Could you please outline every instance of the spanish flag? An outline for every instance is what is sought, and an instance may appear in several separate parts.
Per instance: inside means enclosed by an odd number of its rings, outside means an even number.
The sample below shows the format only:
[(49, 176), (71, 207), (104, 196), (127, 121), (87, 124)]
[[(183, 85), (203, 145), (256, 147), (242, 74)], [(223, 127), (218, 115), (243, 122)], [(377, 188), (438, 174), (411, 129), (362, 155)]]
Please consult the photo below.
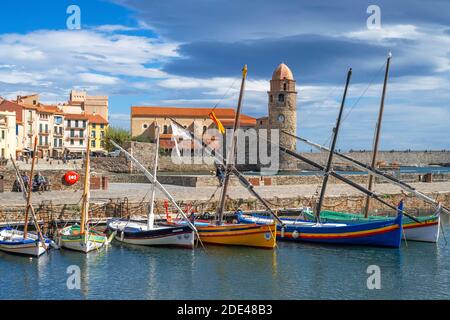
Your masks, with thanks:
[(212, 110), (209, 114), (209, 116), (211, 119), (216, 125), (219, 131), (223, 134), (225, 133), (225, 129), (222, 124), (213, 111)]

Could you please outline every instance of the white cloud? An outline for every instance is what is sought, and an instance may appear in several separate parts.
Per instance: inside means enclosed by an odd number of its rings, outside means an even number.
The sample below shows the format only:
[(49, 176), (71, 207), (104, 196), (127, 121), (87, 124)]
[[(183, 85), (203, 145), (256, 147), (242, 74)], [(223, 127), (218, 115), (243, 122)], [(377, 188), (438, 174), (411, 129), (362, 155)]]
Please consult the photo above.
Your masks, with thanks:
[[(23, 34), (12, 33), (0, 35), (0, 87), (0, 91), (8, 91), (14, 93), (14, 89), (12, 85), (16, 85), (16, 91), (23, 90), (25, 85), (37, 87), (31, 91), (38, 91), (44, 94), (55, 93), (66, 95), (69, 89), (76, 86), (86, 87), (107, 93), (113, 91), (123, 82), (119, 79), (126, 77), (131, 77), (128, 83), (135, 81), (140, 82), (139, 78), (150, 79), (165, 77), (167, 75), (156, 67), (149, 67), (150, 64), (157, 64), (171, 58), (177, 57), (177, 44), (141, 36), (113, 34), (123, 27), (108, 25), (98, 28), (112, 32), (106, 33), (94, 30), (41, 30)], [(139, 84), (134, 87), (139, 90)]]
[(140, 29), (138, 28), (130, 27), (122, 25), (100, 25), (102, 26), (95, 27), (94, 30), (104, 32), (108, 32), (127, 31), (134, 31)]
[(117, 78), (98, 74), (90, 73), (80, 73), (79, 76), (79, 80), (83, 83), (95, 84), (104, 85), (110, 85), (117, 84), (120, 80)]

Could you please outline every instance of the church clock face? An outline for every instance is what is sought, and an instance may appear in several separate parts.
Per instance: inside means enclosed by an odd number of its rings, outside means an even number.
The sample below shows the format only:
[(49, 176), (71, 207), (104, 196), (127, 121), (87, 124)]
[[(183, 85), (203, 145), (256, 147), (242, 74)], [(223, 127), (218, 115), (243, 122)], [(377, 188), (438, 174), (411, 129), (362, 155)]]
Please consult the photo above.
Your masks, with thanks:
[(285, 120), (285, 116), (281, 114), (277, 117), (278, 122), (283, 123)]

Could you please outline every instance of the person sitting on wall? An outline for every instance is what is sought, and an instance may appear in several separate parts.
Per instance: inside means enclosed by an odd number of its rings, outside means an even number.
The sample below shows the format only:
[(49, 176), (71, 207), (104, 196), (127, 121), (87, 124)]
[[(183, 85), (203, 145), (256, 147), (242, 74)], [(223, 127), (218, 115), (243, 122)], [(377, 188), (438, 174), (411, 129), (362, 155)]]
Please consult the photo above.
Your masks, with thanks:
[(46, 180), (45, 179), (41, 174), (39, 171), (34, 177), (33, 182), (33, 190), (36, 191), (44, 191), (47, 184)]
[(28, 175), (27, 175), (24, 173), (22, 173), (21, 176), (23, 183), (24, 186), (27, 191), (29, 188), (29, 179)]

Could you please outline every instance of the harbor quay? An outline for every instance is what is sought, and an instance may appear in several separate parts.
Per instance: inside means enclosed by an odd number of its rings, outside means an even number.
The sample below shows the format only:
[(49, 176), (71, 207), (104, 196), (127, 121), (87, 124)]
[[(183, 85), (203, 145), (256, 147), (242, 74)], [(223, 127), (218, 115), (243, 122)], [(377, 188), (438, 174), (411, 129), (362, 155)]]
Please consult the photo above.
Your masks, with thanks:
[[(110, 183), (107, 190), (91, 190), (91, 220), (100, 223), (105, 223), (108, 218), (121, 217), (144, 218), (147, 214), (150, 190), (150, 183)], [(37, 193), (33, 195), (32, 203), (35, 208), (38, 220), (42, 223), (61, 223), (78, 221), (80, 216), (82, 190), (60, 190)], [(293, 210), (311, 206), (317, 199), (318, 184), (287, 185), (255, 186), (255, 190), (268, 201), (273, 210), (280, 210), (280, 215), (284, 209)], [(218, 186), (183, 186), (166, 184), (165, 188), (175, 197), (183, 210), (194, 212), (198, 215), (213, 216), (219, 200)], [(347, 185), (339, 183), (329, 183), (323, 207), (326, 210), (357, 213), (361, 211), (365, 200), (365, 196)], [(396, 204), (403, 198), (407, 212), (418, 215), (430, 213), (434, 210), (421, 200), (401, 192), (400, 188), (389, 184), (377, 184), (374, 191), (382, 195), (389, 203)], [(22, 224), (25, 210), (25, 204), (22, 194), (17, 192), (6, 192), (0, 194), (2, 200), (0, 204), (0, 223), (4, 225), (11, 224)], [(238, 209), (245, 211), (259, 211), (265, 209), (243, 186), (233, 185), (229, 190), (226, 207), (226, 215), (230, 216)], [(415, 182), (410, 185), (446, 206), (450, 206), (450, 182)], [(158, 190), (156, 194), (155, 214), (162, 218), (166, 218), (166, 213), (176, 217), (176, 209), (169, 205), (164, 195)], [(381, 214), (395, 214), (392, 210), (380, 203), (372, 201), (372, 210)]]

